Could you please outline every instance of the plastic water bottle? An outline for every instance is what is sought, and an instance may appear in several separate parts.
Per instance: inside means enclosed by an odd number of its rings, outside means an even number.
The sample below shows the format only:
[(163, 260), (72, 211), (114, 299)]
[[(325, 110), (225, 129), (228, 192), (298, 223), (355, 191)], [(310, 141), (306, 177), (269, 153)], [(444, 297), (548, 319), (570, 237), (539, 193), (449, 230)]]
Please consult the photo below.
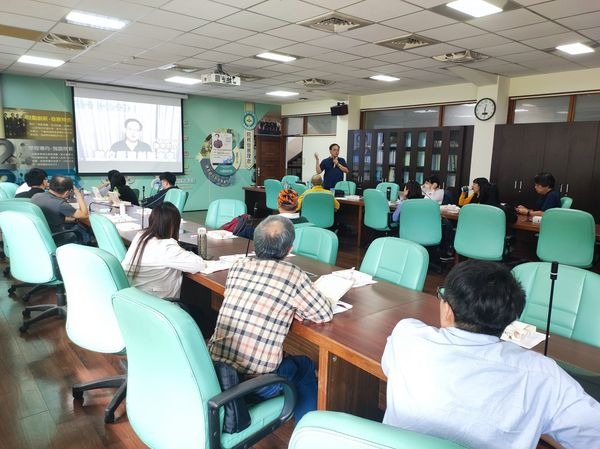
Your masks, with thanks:
[(207, 232), (206, 228), (202, 227), (199, 227), (197, 231), (198, 237), (197, 243), (198, 245), (198, 255), (204, 259), (208, 258), (207, 257)]
[(391, 187), (387, 187), (386, 190), (386, 196), (388, 201), (392, 200), (391, 199)]
[(157, 178), (153, 180), (152, 185), (152, 190), (155, 191), (159, 191), (161, 187), (161, 182), (159, 178)]

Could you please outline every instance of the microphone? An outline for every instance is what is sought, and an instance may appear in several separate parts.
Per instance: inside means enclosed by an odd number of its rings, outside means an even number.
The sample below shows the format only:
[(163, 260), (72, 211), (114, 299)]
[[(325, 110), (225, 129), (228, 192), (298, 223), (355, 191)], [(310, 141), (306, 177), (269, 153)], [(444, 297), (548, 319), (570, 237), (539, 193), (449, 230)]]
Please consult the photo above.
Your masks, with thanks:
[[(251, 218), (251, 225), (252, 231), (254, 228), (254, 220), (257, 214), (258, 206), (258, 202), (255, 202), (254, 205), (253, 210), (253, 214)], [(248, 255), (250, 242), (251, 240), (252, 239), (248, 238), (247, 246), (245, 254), (245, 257), (249, 256)]]
[(141, 229), (144, 229), (144, 218), (145, 214), (144, 211), (145, 193), (145, 186), (142, 186), (142, 192), (141, 211)]
[(553, 304), (554, 288), (558, 273), (558, 266), (560, 265), (555, 261), (551, 263), (550, 279), (551, 281), (550, 295), (549, 298), (548, 313), (546, 329), (546, 338), (544, 348), (544, 354), (546, 357), (548, 348), (549, 334), (551, 319), (552, 308)]

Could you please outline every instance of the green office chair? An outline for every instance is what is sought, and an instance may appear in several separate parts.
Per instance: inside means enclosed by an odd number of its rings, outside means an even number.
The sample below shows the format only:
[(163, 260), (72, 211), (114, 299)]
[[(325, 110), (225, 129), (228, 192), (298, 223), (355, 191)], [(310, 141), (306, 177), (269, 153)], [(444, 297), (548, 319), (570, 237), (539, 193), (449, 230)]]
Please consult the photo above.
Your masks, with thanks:
[(308, 188), (305, 184), (297, 183), (293, 183), (291, 186), (292, 189), (297, 192), (298, 196), (302, 195)]
[[(295, 400), (294, 388), (282, 378), (272, 374), (255, 377), (224, 392), (220, 388), (211, 358), (199, 328), (189, 314), (173, 303), (159, 299), (135, 288), (128, 288), (114, 294), (113, 305), (127, 347), (128, 365), (127, 394), (126, 398), (128, 419), (136, 433), (145, 444), (154, 449), (181, 448), (247, 448), (292, 417)], [(244, 396), (257, 389), (277, 382), (284, 386), (284, 395), (248, 406), (251, 419), (251, 425), (241, 432), (233, 434), (222, 433), (223, 418), (222, 407), (228, 402)]]
[(234, 218), (247, 212), (246, 204), (243, 201), (231, 199), (219, 199), (211, 202), (208, 209), (205, 221), (206, 226), (216, 229), (220, 228), (224, 224), (229, 222)]
[[(592, 345), (600, 347), (600, 327), (597, 320), (600, 315), (600, 303), (598, 296), (600, 289), (600, 275), (586, 270), (565, 265), (559, 265), (558, 274), (555, 284), (553, 306), (550, 331), (556, 334)], [(526, 292), (526, 304), (520, 320), (534, 325), (542, 332), (546, 329), (550, 288), (550, 273), (551, 263), (541, 262), (529, 262), (517, 266), (511, 271), (520, 282)]]
[(356, 183), (352, 181), (340, 181), (336, 183), (335, 188), (336, 190), (340, 190), (344, 191), (345, 195), (355, 195), (356, 193)]
[(16, 194), (16, 192), (19, 186), (17, 184), (9, 182), (0, 182), (0, 191), (4, 194), (1, 196), (5, 196), (5, 198), (0, 198), (1, 199), (7, 199), (14, 198)]
[(140, 196), (140, 190), (137, 188), (133, 188), (130, 190), (132, 190), (135, 196), (138, 200), (139, 202)]
[(55, 316), (66, 317), (66, 301), (63, 284), (60, 278), (60, 274), (54, 260), (56, 247), (46, 220), (34, 214), (8, 210), (0, 213), (0, 226), (7, 241), (10, 249), (10, 267), (11, 275), (16, 279), (27, 283), (54, 286), (56, 290), (57, 303), (31, 306), (26, 307), (22, 313), (25, 318), (29, 318), (32, 312), (42, 312), (38, 315), (24, 322), (20, 328), (23, 333), (34, 323), (47, 318)]
[(169, 202), (176, 206), (180, 213), (183, 213), (185, 204), (188, 196), (188, 192), (177, 188), (172, 188), (167, 191), (164, 198), (164, 202)]
[(503, 256), (506, 231), (506, 220), (504, 211), (500, 208), (488, 205), (478, 204), (468, 204), (460, 209), (454, 242), (454, 248), (456, 253), (469, 258), (484, 260), (501, 261)]
[(546, 210), (542, 218), (536, 254), (540, 260), (548, 262), (556, 261), (560, 263), (584, 268), (591, 266), (594, 254), (595, 236), (595, 222), (593, 216), (586, 212), (573, 209), (554, 208)]
[(114, 223), (105, 216), (101, 214), (94, 213), (90, 215), (90, 223), (98, 245), (98, 247), (113, 255), (119, 262), (123, 261), (127, 250)]
[(281, 182), (283, 184), (287, 183), (287, 184), (291, 186), (293, 184), (299, 181), (300, 178), (296, 175), (286, 175), (282, 177)]
[(336, 234), (329, 230), (318, 227), (310, 226), (304, 226), (302, 227), (295, 227), (295, 237), (292, 252), (295, 254), (300, 255), (326, 263), (330, 265), (335, 265), (338, 249), (338, 238)]
[(305, 217), (316, 226), (326, 228), (333, 226), (334, 222), (334, 196), (328, 192), (307, 192), (303, 198), (301, 208), (301, 215)]
[(297, 425), (294, 430), (287, 449), (343, 448), (348, 449), (417, 449), (465, 449), (456, 443), (431, 436), (380, 423), (344, 413), (329, 411), (314, 411), (305, 415)]
[[(125, 355), (125, 344), (112, 305), (112, 297), (114, 293), (129, 286), (128, 280), (119, 261), (111, 254), (101, 249), (74, 244), (68, 244), (57, 248), (56, 255), (69, 301), (66, 325), (66, 331), (70, 340), (82, 348), (99, 353)], [(119, 375), (77, 384), (72, 387), (73, 398), (82, 400), (85, 391), (103, 388), (118, 388), (117, 392), (105, 410), (105, 423), (115, 422), (115, 411), (126, 396), (126, 375)]]
[[(376, 185), (376, 190), (377, 190), (383, 193), (385, 197), (390, 201), (397, 201), (399, 192), (399, 185), (395, 183), (387, 182), (382, 182)], [(390, 190), (390, 195), (389, 200), (387, 197), (387, 191), (388, 187)]]
[(360, 267), (360, 271), (395, 284), (418, 291), (422, 291), (426, 276), (429, 259), (428, 252), (419, 244), (406, 240), (394, 237), (382, 237), (373, 241), (367, 250)]
[(570, 208), (572, 207), (573, 199), (572, 198), (567, 196), (564, 196), (560, 198), (561, 208), (571, 209)]
[(264, 183), (266, 198), (266, 204), (267, 208), (278, 212), (278, 201), (279, 191), (283, 190), (283, 186), (282, 182), (274, 179), (265, 179)]
[(400, 216), (399, 227), (399, 234), (400, 238), (406, 239), (420, 244), (424, 246), (430, 246), (439, 245), (442, 239), (440, 205), (436, 202), (424, 197), (424, 199), (410, 199), (403, 202)]
[(377, 231), (382, 231), (387, 232), (398, 227), (397, 223), (391, 222), (390, 209), (389, 204), (385, 196), (385, 194), (375, 189), (365, 189), (363, 193), (364, 207), (364, 225)]

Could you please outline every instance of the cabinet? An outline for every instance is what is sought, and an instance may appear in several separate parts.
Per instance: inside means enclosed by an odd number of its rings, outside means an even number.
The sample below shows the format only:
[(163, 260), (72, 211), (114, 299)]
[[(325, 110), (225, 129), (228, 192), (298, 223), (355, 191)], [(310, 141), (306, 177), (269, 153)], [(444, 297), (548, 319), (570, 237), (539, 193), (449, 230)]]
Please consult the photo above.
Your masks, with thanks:
[(573, 198), (573, 208), (585, 210), (593, 214), (597, 222), (600, 218), (600, 198), (594, 187), (594, 181), (600, 173), (600, 150), (598, 140), (600, 122), (572, 122), (568, 123), (549, 123), (496, 125), (492, 162), (491, 181), (498, 185), (502, 200), (514, 204), (523, 204), (529, 207), (534, 205), (537, 198), (534, 188), (533, 178), (538, 173), (544, 171), (552, 173), (556, 180), (555, 188), (562, 196), (566, 195)]
[(374, 130), (351, 130), (348, 135), (348, 162), (350, 171), (348, 178), (364, 189), (375, 187), (378, 183), (387, 181), (401, 184), (409, 180), (415, 180), (421, 184), (430, 175), (437, 175), (445, 188), (466, 184), (469, 171), (473, 130), (472, 125), (463, 127), (415, 128)]

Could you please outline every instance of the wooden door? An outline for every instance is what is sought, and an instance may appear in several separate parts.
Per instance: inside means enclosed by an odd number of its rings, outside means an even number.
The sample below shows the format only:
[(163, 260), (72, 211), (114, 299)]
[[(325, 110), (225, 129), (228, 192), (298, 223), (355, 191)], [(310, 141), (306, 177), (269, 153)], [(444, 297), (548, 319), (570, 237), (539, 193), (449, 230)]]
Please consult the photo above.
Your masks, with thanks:
[(568, 135), (568, 163), (565, 178), (556, 178), (557, 182), (556, 189), (565, 195), (573, 198), (573, 208), (587, 211), (593, 214), (598, 222), (600, 218), (595, 210), (598, 203), (592, 192), (598, 190), (594, 182), (594, 162), (597, 157), (599, 122), (575, 122), (570, 124)]
[(260, 136), (255, 136), (256, 148), (256, 185), (264, 185), (264, 179), (281, 179), (285, 174), (285, 152), (283, 144), (283, 138), (280, 136)]

